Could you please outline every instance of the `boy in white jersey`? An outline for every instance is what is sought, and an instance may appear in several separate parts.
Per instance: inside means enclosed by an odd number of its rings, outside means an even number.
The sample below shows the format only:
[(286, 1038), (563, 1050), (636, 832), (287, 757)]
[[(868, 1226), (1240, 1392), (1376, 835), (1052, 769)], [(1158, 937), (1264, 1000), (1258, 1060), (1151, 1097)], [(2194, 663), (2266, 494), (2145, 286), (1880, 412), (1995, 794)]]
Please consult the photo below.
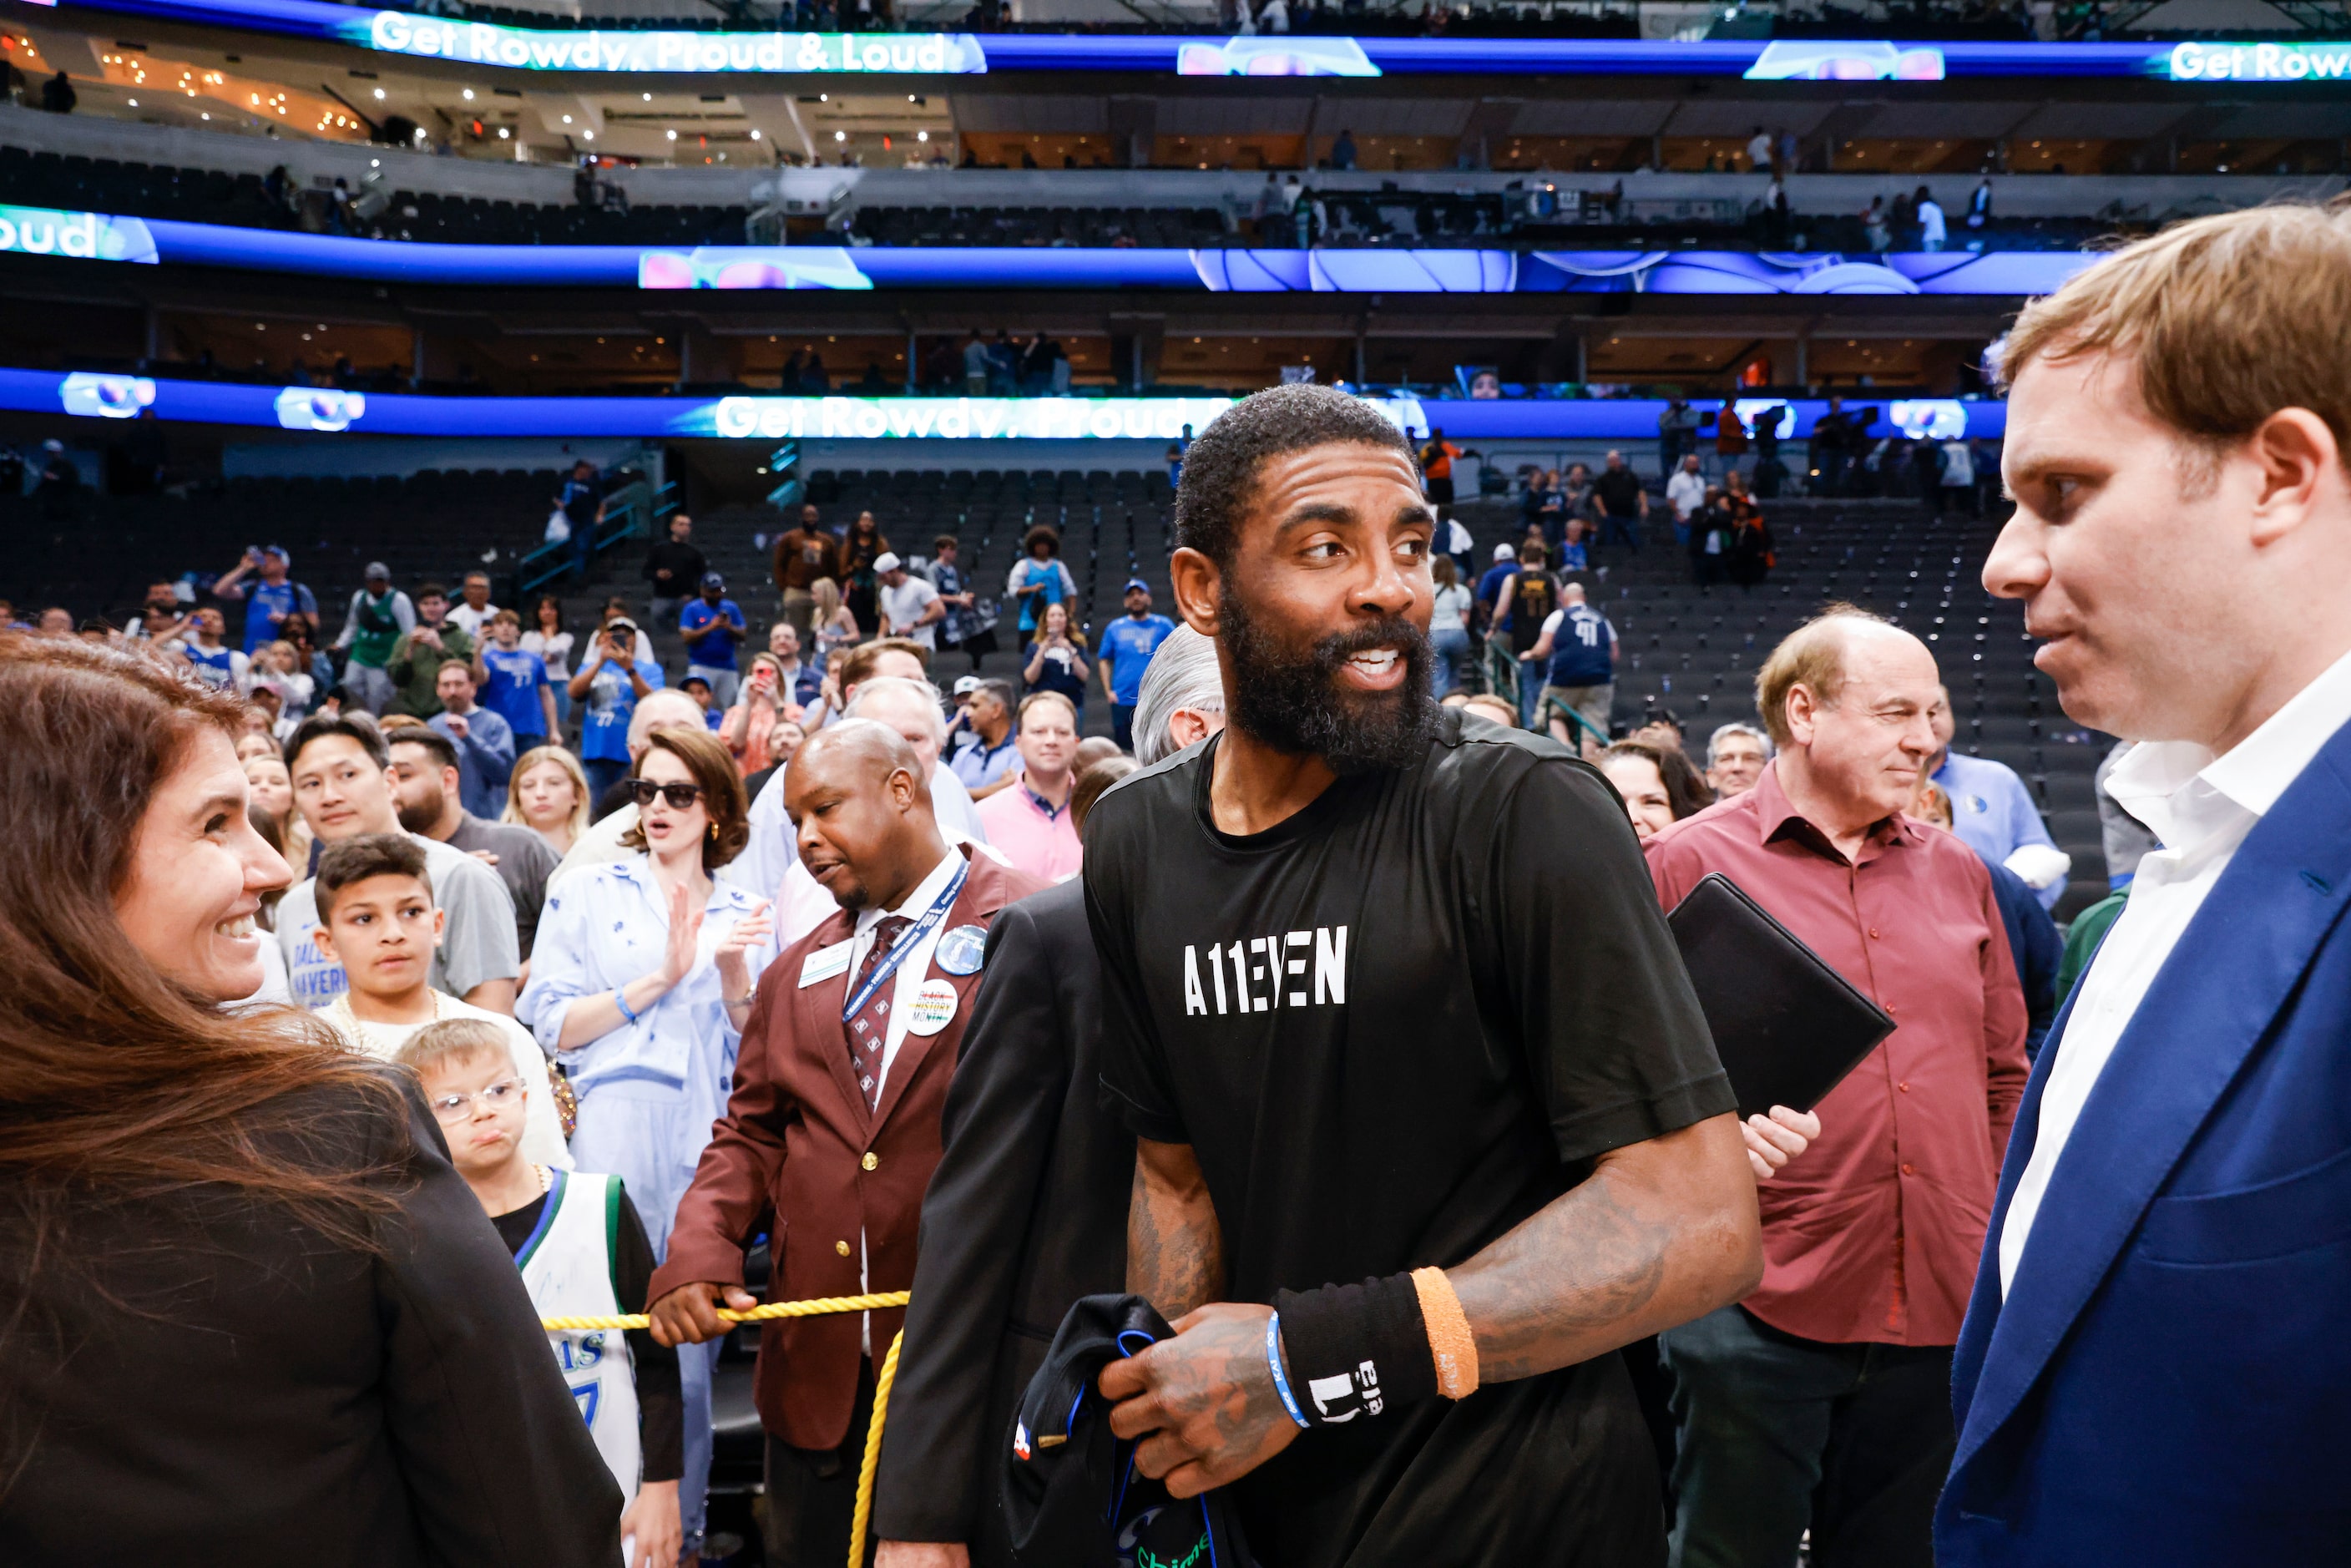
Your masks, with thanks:
[[(514, 1256), (535, 1306), (549, 1317), (597, 1317), (643, 1310), (653, 1257), (641, 1221), (618, 1176), (555, 1169), (529, 1159), (521, 1145), (530, 1088), (516, 1071), (501, 1031), (488, 1020), (462, 1018), (420, 1028), (393, 1057), (416, 1073), (450, 1149), (452, 1163), (476, 1196)], [(628, 1500), (620, 1525), (629, 1568), (674, 1568), (683, 1545), (677, 1480), (683, 1470), (683, 1416), (676, 1352), (656, 1345), (644, 1331), (549, 1331), (549, 1340), (591, 1435)]]

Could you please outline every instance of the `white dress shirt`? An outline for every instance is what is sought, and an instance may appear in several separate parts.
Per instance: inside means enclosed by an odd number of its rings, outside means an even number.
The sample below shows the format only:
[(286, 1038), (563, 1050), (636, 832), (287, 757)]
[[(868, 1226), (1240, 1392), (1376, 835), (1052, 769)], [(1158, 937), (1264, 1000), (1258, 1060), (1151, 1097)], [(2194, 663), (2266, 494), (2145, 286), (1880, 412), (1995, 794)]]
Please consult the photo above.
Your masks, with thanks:
[(2161, 846), (2141, 861), (2126, 903), (2084, 977), (2043, 1091), (2034, 1146), (1997, 1240), (2002, 1296), (2012, 1287), (2033, 1223), (2071, 1133), (2114, 1050), (2173, 949), (2250, 832), (2351, 715), (2351, 653), (2340, 658), (2229, 752), (2217, 758), (2199, 743), (2174, 741), (2139, 744), (2113, 767), (2105, 788), (2116, 802), (2154, 833)]
[[(875, 1093), (876, 1103), (886, 1090), (889, 1073), (905, 1037), (910, 1006), (925, 980), (939, 938), (951, 924), (944, 917), (930, 928), (907, 956), (893, 977), (893, 998)], [(954, 847), (900, 904), (889, 910), (870, 907), (860, 912), (855, 920), (847, 975), (852, 994), (865, 961), (873, 946), (875, 929), (885, 915), (898, 915), (919, 922), (967, 860), (961, 851)], [(860, 1231), (860, 1291), (871, 1291), (870, 1258), (864, 1230)], [(871, 1312), (861, 1314), (862, 1351), (868, 1357), (872, 1356)]]
[[(943, 893), (957, 870), (967, 863), (963, 852), (953, 847), (902, 903), (889, 911), (869, 906), (856, 915), (848, 969), (852, 991), (874, 943), (874, 930), (882, 919), (891, 915), (918, 922)], [(875, 1094), (877, 1101), (886, 1090), (889, 1072), (905, 1036), (910, 1006), (928, 977), (928, 970), (939, 938), (950, 923), (944, 917), (932, 926), (908, 955), (893, 977), (893, 1004), (885, 1028), (885, 1037)]]

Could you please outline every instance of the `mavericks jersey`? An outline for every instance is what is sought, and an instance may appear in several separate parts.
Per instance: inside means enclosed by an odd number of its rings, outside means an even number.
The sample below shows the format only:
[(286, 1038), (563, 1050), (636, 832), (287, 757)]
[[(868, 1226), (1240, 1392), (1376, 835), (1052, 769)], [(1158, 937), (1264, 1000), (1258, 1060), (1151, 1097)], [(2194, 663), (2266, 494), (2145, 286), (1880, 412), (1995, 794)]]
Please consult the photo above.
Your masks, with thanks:
[[(533, 1303), (543, 1317), (609, 1316), (622, 1313), (613, 1273), (622, 1185), (620, 1176), (555, 1169), (538, 1228), (515, 1258)], [(596, 1446), (628, 1500), (634, 1500), (641, 1475), (640, 1422), (631, 1355), (622, 1330), (550, 1331), (548, 1335), (559, 1366)]]

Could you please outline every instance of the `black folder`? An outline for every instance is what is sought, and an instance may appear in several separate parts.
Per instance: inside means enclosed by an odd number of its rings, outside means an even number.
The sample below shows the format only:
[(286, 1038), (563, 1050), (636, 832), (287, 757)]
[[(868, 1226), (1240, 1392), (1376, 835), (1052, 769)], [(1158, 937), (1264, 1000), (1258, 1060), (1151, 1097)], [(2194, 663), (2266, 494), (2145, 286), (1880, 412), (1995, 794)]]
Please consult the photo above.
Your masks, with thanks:
[(1809, 1112), (1894, 1030), (1896, 1021), (1719, 873), (1706, 875), (1672, 911), (1667, 919), (1743, 1116), (1768, 1112), (1775, 1104)]

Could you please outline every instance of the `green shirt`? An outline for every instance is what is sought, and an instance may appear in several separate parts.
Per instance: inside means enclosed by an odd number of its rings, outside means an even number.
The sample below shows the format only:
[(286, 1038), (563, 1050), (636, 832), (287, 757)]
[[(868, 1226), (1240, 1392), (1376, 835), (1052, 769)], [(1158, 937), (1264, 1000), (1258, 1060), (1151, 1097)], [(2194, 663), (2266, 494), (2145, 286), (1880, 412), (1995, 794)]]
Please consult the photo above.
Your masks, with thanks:
[(437, 694), (437, 674), (442, 664), (450, 659), (473, 660), (475, 651), (472, 638), (455, 623), (445, 621), (436, 629), (443, 645), (438, 652), (427, 645), (419, 652), (415, 646), (416, 631), (400, 638), (386, 670), (397, 691), (392, 711), (427, 719), (443, 711)]
[(2122, 911), (2127, 896), (2127, 886), (2085, 909), (2072, 923), (2067, 933), (2056, 982), (2056, 993), (2061, 1004), (2087, 967), (2108, 930)]

